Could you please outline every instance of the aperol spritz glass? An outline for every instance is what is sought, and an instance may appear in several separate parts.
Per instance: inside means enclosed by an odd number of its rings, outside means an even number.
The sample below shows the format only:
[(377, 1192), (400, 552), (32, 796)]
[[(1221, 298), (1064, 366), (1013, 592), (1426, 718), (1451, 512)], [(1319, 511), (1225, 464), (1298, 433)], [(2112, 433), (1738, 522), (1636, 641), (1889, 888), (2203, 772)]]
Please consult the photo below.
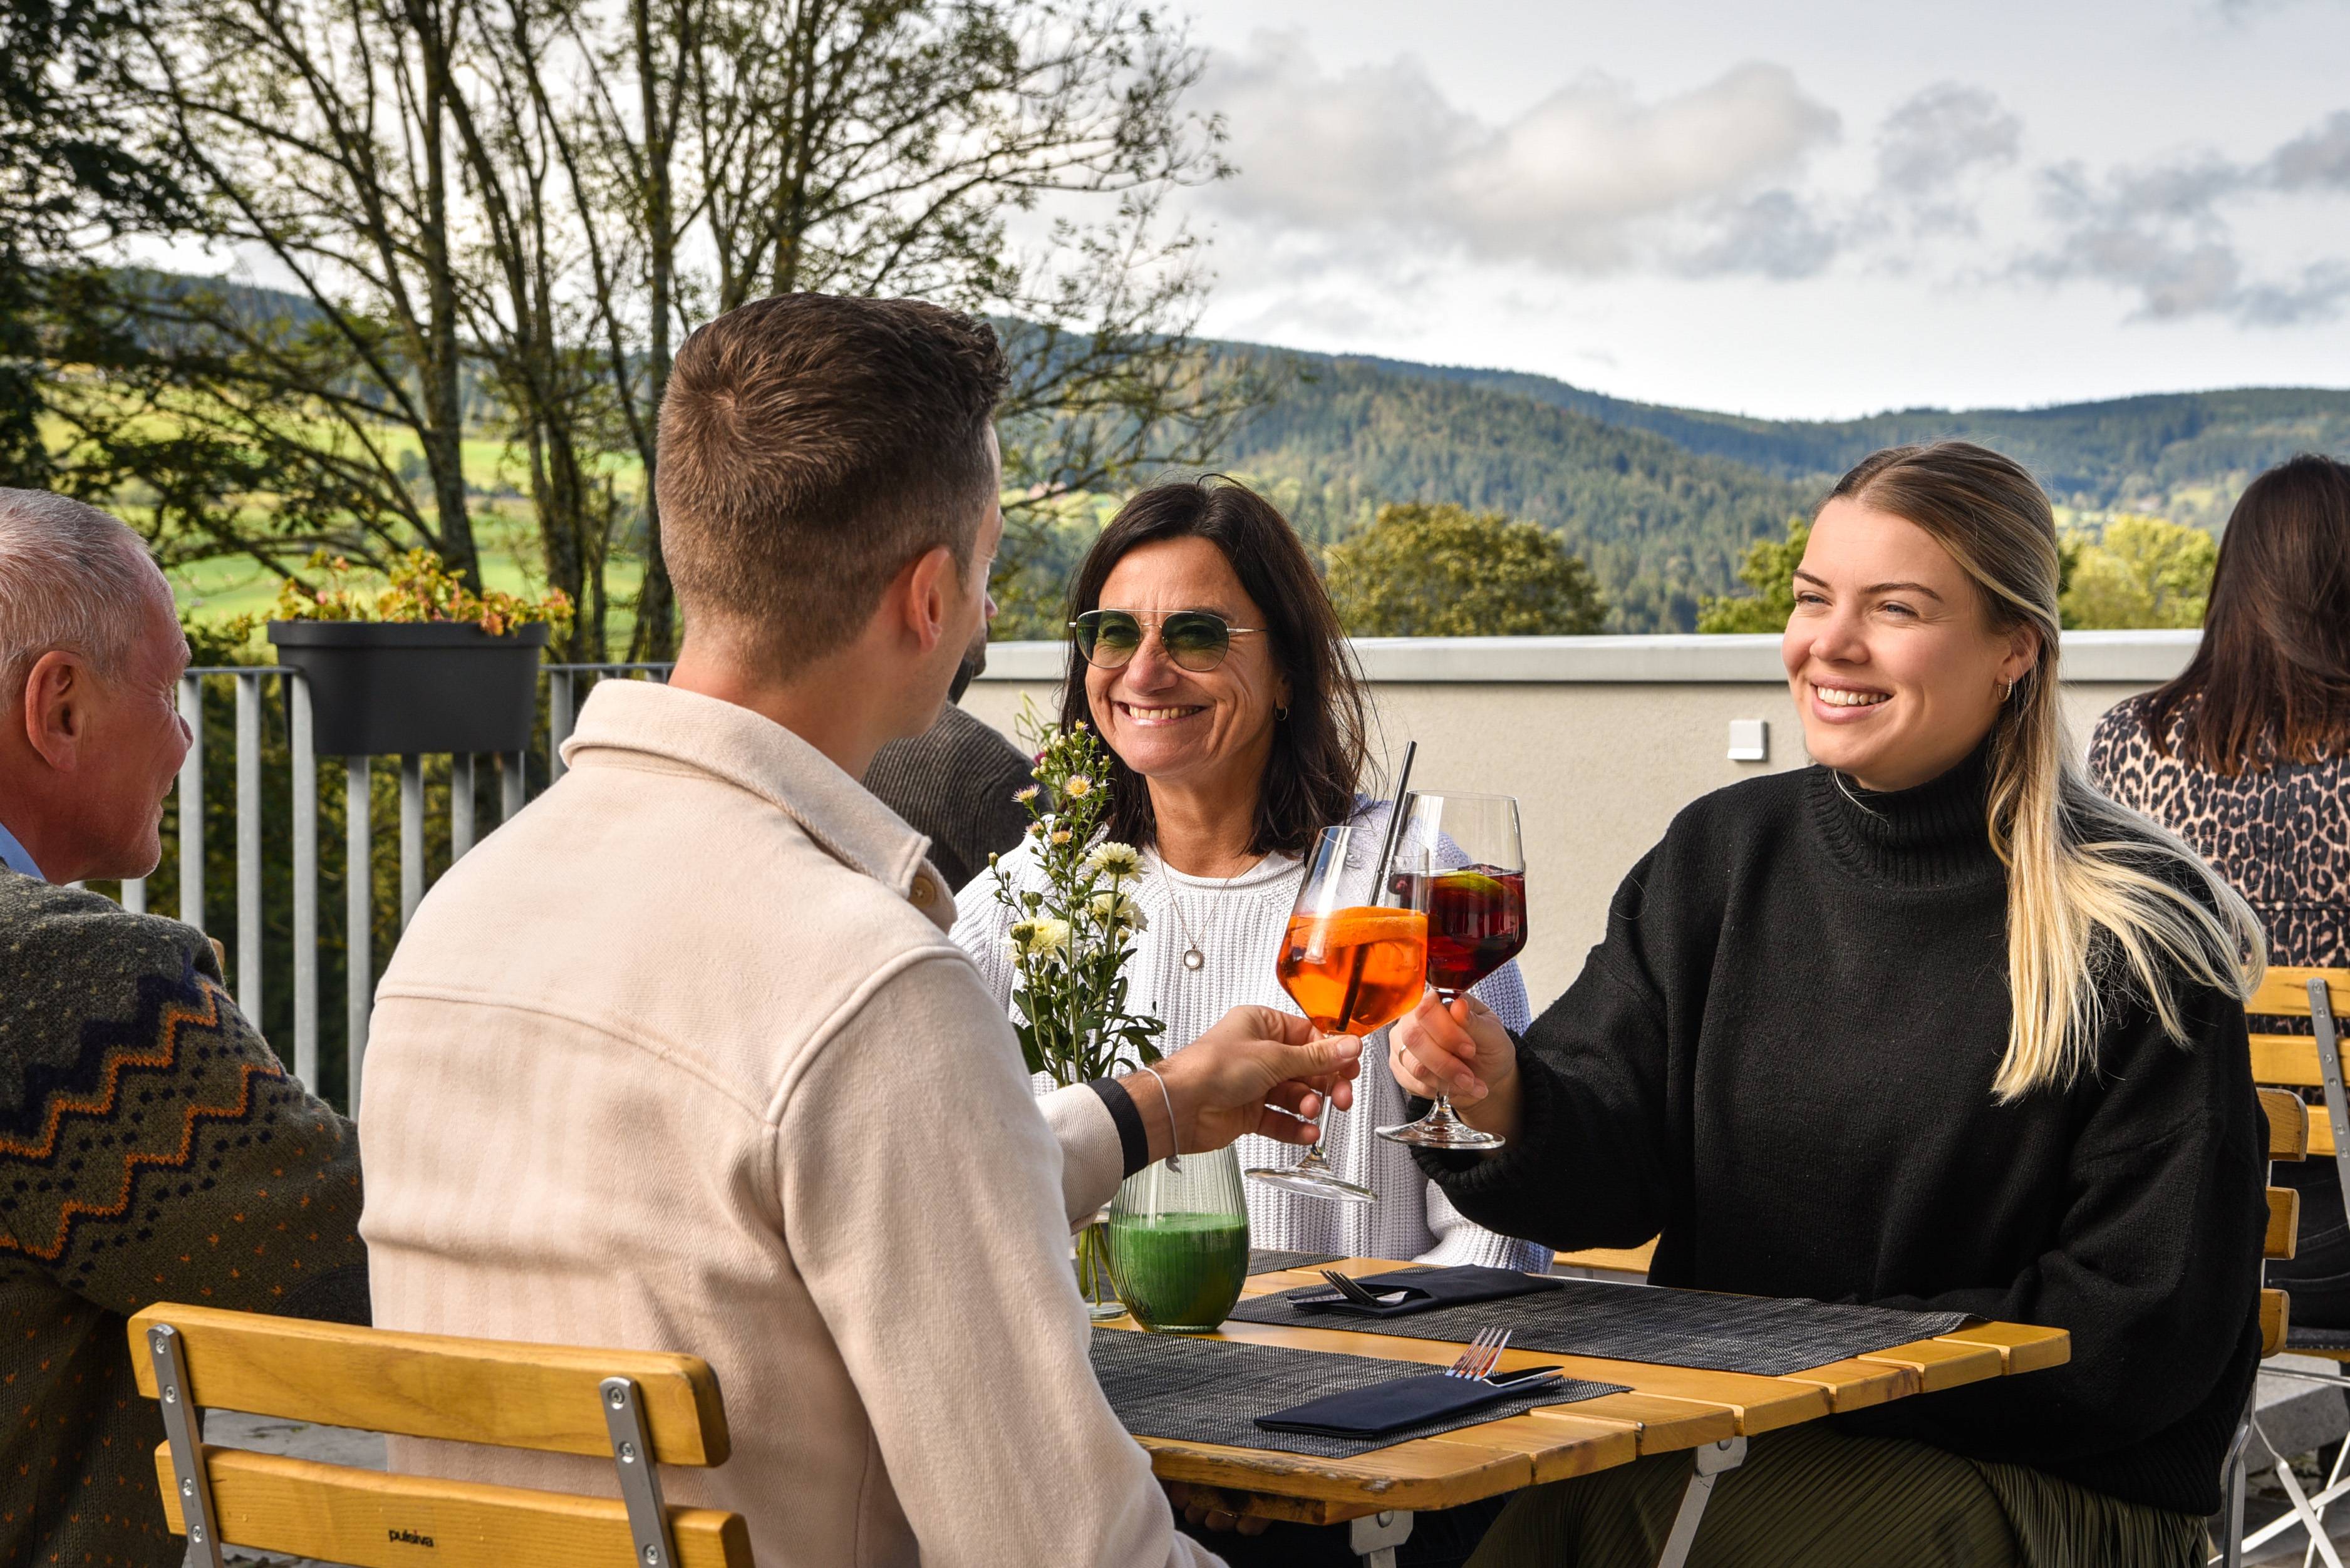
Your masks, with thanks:
[[(1410, 1010), (1425, 989), (1428, 926), (1424, 908), (1427, 861), (1423, 849), (1400, 850), (1382, 889), (1376, 862), (1383, 846), (1382, 833), (1366, 826), (1345, 826), (1324, 829), (1308, 857), (1301, 888), (1276, 961), (1276, 976), (1319, 1033), (1367, 1035)], [(1368, 1204), (1377, 1200), (1370, 1189), (1337, 1176), (1318, 1138), (1298, 1165), (1251, 1168), (1248, 1177), (1291, 1191), (1336, 1201)], [(1322, 1126), (1326, 1129), (1331, 1110), (1324, 1106)]]

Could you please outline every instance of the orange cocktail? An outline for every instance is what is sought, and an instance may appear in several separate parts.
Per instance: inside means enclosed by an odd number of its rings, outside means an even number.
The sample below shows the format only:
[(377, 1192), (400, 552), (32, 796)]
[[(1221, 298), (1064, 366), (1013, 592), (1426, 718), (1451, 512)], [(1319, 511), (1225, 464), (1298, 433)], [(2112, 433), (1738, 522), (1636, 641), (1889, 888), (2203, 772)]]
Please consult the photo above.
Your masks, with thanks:
[(1417, 1002), (1425, 987), (1428, 942), (1428, 916), (1416, 909), (1353, 906), (1324, 914), (1296, 913), (1290, 919), (1276, 968), (1279, 982), (1322, 1033), (1367, 1033), (1397, 1019)]

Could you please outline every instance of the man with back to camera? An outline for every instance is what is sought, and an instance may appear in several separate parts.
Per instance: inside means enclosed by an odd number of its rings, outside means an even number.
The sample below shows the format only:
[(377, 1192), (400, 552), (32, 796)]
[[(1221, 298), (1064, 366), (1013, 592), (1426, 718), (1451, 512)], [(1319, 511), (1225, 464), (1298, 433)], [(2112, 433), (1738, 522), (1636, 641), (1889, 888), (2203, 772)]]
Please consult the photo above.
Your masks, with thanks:
[[(954, 907), (915, 833), (856, 783), (882, 742), (927, 730), (986, 613), (985, 568), (1002, 532), (992, 411), (1004, 378), (999, 346), (983, 322), (918, 303), (791, 295), (747, 305), (699, 329), (679, 353), (662, 410), (657, 478), (667, 553), (686, 632), (670, 684), (606, 680), (582, 708), (562, 781), (453, 867), (420, 908), (377, 993), (363, 1124), (376, 1322), (399, 1329), (697, 1353), (718, 1372), (734, 1445), (727, 1466), (664, 1476), (671, 1500), (739, 1510), (770, 1568), (1205, 1565), (1217, 1560), (1174, 1532), (1167, 1501), (1093, 1381), (1067, 1238), (1128, 1173), (1169, 1152), (1220, 1147), (1246, 1131), (1305, 1142), (1313, 1131), (1265, 1104), (1318, 1114), (1322, 1085), (1344, 1106), (1359, 1043), (1309, 1040), (1303, 1019), (1241, 1008), (1150, 1076), (1032, 1096), (1014, 1036), (949, 932)], [(396, 1468), (610, 1492), (609, 1462), (398, 1444)]]
[(66, 884), (146, 876), (159, 864), (161, 811), (191, 741), (173, 698), (189, 654), (167, 583), (131, 529), (95, 508), (47, 492), (0, 490), (0, 1563), (177, 1568), (186, 1549), (165, 1522), (152, 1456), (164, 1433), (155, 1403), (138, 1393), (125, 1319), (157, 1300), (362, 1323), (368, 1308), (357, 1140), (345, 1120), (294, 1081), (226, 993), (218, 958), (202, 931)]

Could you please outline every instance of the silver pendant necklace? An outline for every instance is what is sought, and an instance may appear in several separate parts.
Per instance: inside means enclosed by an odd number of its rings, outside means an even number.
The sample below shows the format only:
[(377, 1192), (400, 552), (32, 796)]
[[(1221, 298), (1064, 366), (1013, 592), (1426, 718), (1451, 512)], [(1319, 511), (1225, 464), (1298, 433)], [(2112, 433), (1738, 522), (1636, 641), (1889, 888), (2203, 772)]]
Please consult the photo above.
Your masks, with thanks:
[[(1194, 936), (1175, 884), (1162, 856), (1159, 862), (1159, 869), (1186, 947), (1180, 958), (1186, 971), (1198, 972), (1205, 967), (1206, 956), (1198, 939)], [(1221, 897), (1239, 877), (1245, 875), (1263, 863), (1262, 858), (1224, 879), (1217, 888), (1202, 928), (1202, 933), (1211, 933), (1214, 920), (1221, 909)]]

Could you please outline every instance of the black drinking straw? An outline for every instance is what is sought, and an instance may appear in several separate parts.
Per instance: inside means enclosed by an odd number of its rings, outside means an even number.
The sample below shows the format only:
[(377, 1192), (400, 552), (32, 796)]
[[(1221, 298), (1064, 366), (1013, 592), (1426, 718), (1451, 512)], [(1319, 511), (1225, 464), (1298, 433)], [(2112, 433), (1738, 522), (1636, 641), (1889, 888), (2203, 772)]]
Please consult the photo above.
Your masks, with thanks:
[[(1386, 891), (1388, 872), (1399, 844), (1403, 825), (1409, 781), (1416, 754), (1417, 741), (1409, 741), (1397, 775), (1388, 831), (1375, 869), (1373, 890), (1374, 906)], [(1346, 1033), (1350, 1024), (1367, 955), (1368, 944), (1357, 944), (1338, 1021), (1340, 1033)]]

